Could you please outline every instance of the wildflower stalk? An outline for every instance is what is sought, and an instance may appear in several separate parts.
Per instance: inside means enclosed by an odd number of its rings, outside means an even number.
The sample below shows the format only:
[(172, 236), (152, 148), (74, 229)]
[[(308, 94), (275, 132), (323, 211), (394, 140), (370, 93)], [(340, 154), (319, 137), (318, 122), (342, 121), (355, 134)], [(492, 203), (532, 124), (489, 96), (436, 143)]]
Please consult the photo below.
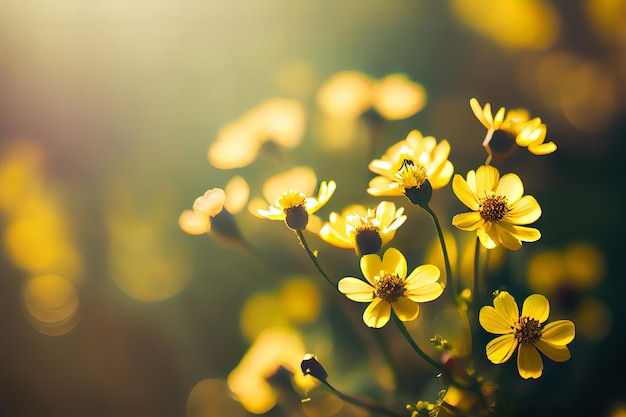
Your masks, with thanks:
[(492, 159), (493, 155), (490, 145), (490, 142), (492, 138), (494, 133), (494, 129), (489, 129), (487, 132), (482, 144), (488, 154), (488, 156), (485, 162), (485, 165), (489, 165)]
[(328, 388), (331, 392), (344, 401), (357, 407), (362, 408), (369, 411), (373, 413), (387, 416), (392, 417), (403, 417), (404, 415), (393, 411), (378, 405), (369, 403), (359, 399), (350, 396), (338, 390), (325, 380), (320, 380), (321, 383)]
[(445, 285), (450, 286), (450, 293), (454, 302), (456, 303), (456, 294), (454, 279), (451, 270), (451, 266), (447, 249), (442, 229), (439, 221), (434, 211), (430, 208), (428, 204), (422, 204), (421, 207), (429, 213), (435, 225), (440, 243), (442, 249), (447, 280), (449, 282)]
[(294, 229), (297, 235), (302, 246), (305, 250), (312, 261), (316, 268), (324, 278), (333, 288), (337, 289), (337, 284), (333, 283), (320, 264), (317, 259), (317, 257), (311, 250), (307, 242), (301, 229)]
[(402, 334), (406, 339), (413, 349), (426, 361), (438, 370), (442, 371), (444, 366), (440, 363), (434, 360), (423, 351), (417, 344), (411, 336), (405, 326), (403, 322), (399, 319), (397, 315), (392, 312), (392, 316), (397, 326)]

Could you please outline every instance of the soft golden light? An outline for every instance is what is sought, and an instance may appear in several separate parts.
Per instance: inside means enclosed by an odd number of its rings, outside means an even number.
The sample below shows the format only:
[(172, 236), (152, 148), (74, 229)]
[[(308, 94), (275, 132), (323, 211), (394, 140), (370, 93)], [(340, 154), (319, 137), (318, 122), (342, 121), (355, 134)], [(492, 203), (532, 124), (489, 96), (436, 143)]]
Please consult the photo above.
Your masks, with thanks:
[(284, 98), (272, 98), (264, 101), (248, 112), (242, 118), (242, 122), (253, 127), (262, 141), (272, 141), (281, 146), (289, 148), (293, 148), (299, 145), (303, 138), (306, 121), (306, 112), (304, 106), (296, 100)]
[(479, 1), (467, 0), (453, 0), (451, 4), (452, 10), (458, 19), (476, 31), (486, 36), (503, 47), (514, 49), (546, 49), (554, 43), (560, 31), (560, 21), (557, 13), (547, 2), (540, 0), (513, 0), (504, 2), (497, 0), (483, 0)]
[(389, 120), (398, 120), (407, 118), (414, 115), (423, 109), (426, 105), (427, 97), (425, 89), (420, 85), (411, 81), (408, 77), (403, 74), (390, 74), (375, 84), (373, 98), (373, 108), (383, 117)]
[(267, 379), (276, 373), (279, 368), (283, 367), (293, 374), (302, 372), (299, 367), (301, 360), (305, 353), (304, 345), (301, 336), (294, 330), (282, 327), (274, 327), (265, 330), (259, 334), (239, 363), (228, 376), (227, 383), (235, 398), (251, 413), (262, 414), (268, 411), (276, 405), (277, 397), (272, 387), (267, 383)]
[(186, 417), (246, 417), (247, 413), (232, 397), (225, 380), (219, 379), (203, 379), (194, 386), (188, 396), (186, 409), (187, 411)]
[(191, 210), (184, 210), (179, 217), (178, 221), (179, 223), (179, 227), (185, 232), (189, 234), (196, 235), (207, 233), (210, 231), (211, 227), (210, 217), (208, 215)]
[(296, 277), (287, 281), (280, 290), (279, 295), (280, 305), (282, 310), (289, 321), (293, 324), (303, 324), (310, 323), (318, 317), (321, 309), (321, 296), (318, 289), (309, 279), (302, 277)]
[(23, 298), (26, 309), (30, 316), (30, 321), (34, 328), (44, 334), (51, 335), (58, 335), (67, 333), (75, 326), (76, 322), (75, 318), (79, 304), (78, 295), (74, 286), (70, 281), (58, 275), (48, 274), (34, 277), (27, 280), (23, 289)]
[(361, 115), (370, 108), (372, 101), (372, 96), (373, 80), (365, 74), (355, 71), (343, 71), (335, 74), (325, 81), (318, 90), (316, 98), (318, 105), (323, 112), (342, 117), (355, 118)]
[(297, 167), (275, 175), (266, 180), (262, 188), (263, 195), (270, 204), (274, 204), (283, 192), (292, 189), (296, 190), (307, 196), (311, 196), (317, 184), (317, 177), (312, 169), (308, 167)]
[(244, 178), (240, 176), (234, 176), (226, 185), (224, 189), (226, 196), (226, 200), (224, 203), (224, 207), (230, 214), (236, 214), (243, 210), (248, 202), (250, 191), (250, 187)]
[(225, 126), (218, 132), (217, 139), (210, 146), (208, 150), (208, 161), (215, 167), (219, 169), (231, 169), (244, 167), (252, 163), (255, 159), (262, 143), (258, 131), (256, 131), (254, 126), (238, 122), (234, 122)]

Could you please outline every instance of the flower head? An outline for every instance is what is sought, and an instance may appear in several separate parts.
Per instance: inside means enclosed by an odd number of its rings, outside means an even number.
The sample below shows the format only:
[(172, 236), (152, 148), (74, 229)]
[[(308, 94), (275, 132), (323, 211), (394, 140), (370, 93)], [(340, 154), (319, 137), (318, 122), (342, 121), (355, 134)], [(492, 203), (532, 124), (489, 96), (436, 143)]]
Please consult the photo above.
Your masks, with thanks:
[(489, 142), (494, 132), (501, 131), (510, 135), (515, 139), (515, 143), (519, 146), (528, 148), (530, 152), (536, 155), (545, 155), (553, 152), (558, 148), (552, 141), (545, 143), (547, 128), (545, 124), (541, 123), (541, 119), (537, 117), (531, 119), (527, 110), (523, 109), (512, 109), (507, 112), (503, 106), (493, 116), (490, 103), (486, 103), (483, 108), (475, 97), (470, 100), (470, 106), (475, 116), (488, 131), (486, 139), (483, 144), (490, 153)]
[(541, 214), (541, 209), (535, 198), (529, 195), (523, 196), (524, 187), (521, 180), (516, 174), (510, 173), (500, 177), (499, 171), (495, 167), (488, 165), (482, 165), (475, 171), (469, 171), (466, 180), (457, 173), (453, 180), (453, 190), (459, 200), (473, 211), (465, 213), (458, 214), (452, 219), (452, 224), (461, 230), (475, 231), (484, 247), (491, 249), (500, 244), (510, 250), (517, 250), (521, 248), (523, 242), (533, 242), (539, 239), (541, 235), (537, 229), (524, 226), (537, 220)]
[(226, 196), (224, 190), (217, 188), (207, 190), (202, 196), (195, 199), (191, 210), (184, 210), (179, 217), (179, 225), (184, 232), (195, 235), (199, 234), (208, 233), (211, 229), (211, 218), (221, 213), (224, 207), (226, 200)]
[(570, 352), (566, 345), (574, 339), (575, 333), (574, 323), (568, 320), (560, 320), (543, 325), (548, 318), (550, 309), (548, 299), (542, 295), (534, 294), (524, 300), (520, 317), (518, 306), (514, 298), (507, 291), (501, 291), (493, 300), (493, 307), (489, 306), (482, 307), (479, 314), (479, 322), (485, 330), (491, 333), (500, 335), (487, 344), (486, 349), (487, 358), (493, 363), (498, 364), (505, 363), (519, 346), (517, 360), (518, 370), (521, 377), (526, 379), (540, 377), (543, 369), (543, 363), (539, 351), (555, 362), (562, 362), (570, 359)]
[(417, 200), (428, 202), (432, 189), (437, 189), (447, 185), (451, 178), (454, 170), (452, 163), (447, 159), (450, 152), (450, 147), (447, 141), (443, 140), (438, 143), (435, 138), (431, 136), (423, 137), (419, 131), (413, 130), (407, 137), (388, 148), (381, 159), (372, 160), (367, 168), (379, 175), (370, 181), (367, 191), (372, 196), (396, 196), (407, 195), (415, 205)]
[(436, 266), (427, 264), (417, 267), (407, 277), (407, 262), (401, 252), (394, 248), (390, 248), (385, 251), (382, 260), (377, 254), (369, 254), (361, 257), (360, 264), (361, 270), (367, 281), (352, 277), (345, 277), (338, 282), (338, 290), (354, 301), (370, 303), (363, 315), (363, 320), (367, 326), (375, 328), (383, 327), (390, 320), (392, 308), (399, 319), (403, 321), (408, 321), (416, 319), (419, 313), (419, 303), (435, 300), (443, 292), (443, 288), (438, 282), (440, 271)]
[(308, 223), (309, 215), (314, 213), (322, 207), (332, 196), (336, 188), (336, 183), (333, 181), (328, 182), (323, 181), (320, 185), (319, 193), (317, 198), (311, 197), (307, 197), (300, 192), (293, 189), (283, 192), (274, 205), (270, 205), (268, 209), (258, 209), (259, 216), (267, 218), (271, 220), (284, 220), (289, 228), (296, 229), (304, 229)]
[(329, 217), (329, 222), (325, 223), (319, 234), (322, 239), (332, 245), (343, 248), (354, 248), (359, 256), (376, 253), (394, 237), (396, 231), (406, 220), (407, 216), (403, 214), (404, 208), (397, 208), (393, 202), (382, 201), (375, 209), (367, 209), (359, 205), (352, 205), (343, 210), (342, 215), (332, 211)]

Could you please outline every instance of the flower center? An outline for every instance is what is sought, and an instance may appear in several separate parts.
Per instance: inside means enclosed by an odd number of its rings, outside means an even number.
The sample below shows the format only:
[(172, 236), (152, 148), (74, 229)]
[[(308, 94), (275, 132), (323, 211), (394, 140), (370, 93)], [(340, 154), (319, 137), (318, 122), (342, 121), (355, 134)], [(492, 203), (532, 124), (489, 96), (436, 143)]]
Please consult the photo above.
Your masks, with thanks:
[(306, 195), (294, 190), (290, 190), (283, 193), (278, 200), (278, 205), (284, 209), (293, 208), (299, 206), (304, 206), (306, 201)]
[(520, 343), (524, 344), (528, 344), (533, 343), (540, 339), (542, 334), (541, 327), (538, 320), (532, 318), (526, 317), (521, 317), (518, 322), (515, 326), (514, 336), (516, 340)]
[(480, 198), (479, 213), (482, 218), (486, 221), (493, 222), (497, 222), (503, 219), (509, 211), (507, 203), (507, 196), (493, 195), (484, 198)]
[(376, 283), (375, 291), (375, 295), (380, 298), (389, 303), (395, 303), (400, 297), (404, 295), (406, 291), (404, 280), (397, 275), (385, 273), (385, 274), (379, 277)]
[(396, 181), (399, 185), (405, 189), (418, 188), (425, 182), (427, 177), (426, 172), (426, 167), (420, 164), (416, 165), (415, 162), (409, 159), (404, 159), (401, 166), (395, 175)]

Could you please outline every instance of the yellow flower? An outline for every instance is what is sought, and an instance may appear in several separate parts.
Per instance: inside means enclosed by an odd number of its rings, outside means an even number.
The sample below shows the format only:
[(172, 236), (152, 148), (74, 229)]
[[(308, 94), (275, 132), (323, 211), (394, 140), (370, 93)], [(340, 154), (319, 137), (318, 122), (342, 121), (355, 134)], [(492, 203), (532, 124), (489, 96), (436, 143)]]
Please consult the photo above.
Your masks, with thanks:
[(376, 253), (394, 237), (396, 231), (406, 220), (407, 216), (403, 214), (404, 208), (397, 209), (393, 202), (382, 201), (375, 209), (367, 209), (359, 205), (352, 205), (343, 210), (342, 215), (332, 211), (329, 217), (329, 222), (325, 223), (319, 233), (320, 237), (328, 243), (341, 248), (354, 248), (359, 256)]
[(183, 231), (189, 234), (197, 235), (207, 233), (211, 230), (211, 218), (221, 213), (224, 207), (226, 200), (226, 196), (224, 190), (217, 188), (207, 190), (202, 196), (195, 199), (191, 210), (184, 210), (179, 217), (179, 225)]
[(495, 116), (493, 116), (490, 103), (486, 103), (483, 108), (476, 98), (470, 98), (470, 106), (475, 116), (487, 129), (488, 133), (483, 144), (490, 153), (489, 143), (495, 131), (502, 131), (507, 133), (514, 137), (517, 145), (522, 147), (526, 147), (532, 153), (536, 155), (545, 155), (554, 152), (557, 148), (556, 144), (552, 141), (545, 143), (547, 128), (545, 124), (541, 123), (541, 119), (538, 117), (531, 119), (527, 110), (523, 109), (513, 109), (506, 112), (503, 106), (497, 111)]
[(379, 175), (370, 181), (367, 192), (374, 196), (395, 196), (406, 195), (416, 204), (411, 198), (411, 194), (425, 186), (434, 189), (442, 188), (449, 183), (454, 171), (453, 165), (448, 159), (450, 151), (450, 146), (447, 140), (441, 140), (438, 144), (435, 138), (431, 136), (423, 137), (419, 131), (413, 130), (402, 140), (389, 147), (383, 156), (370, 162), (368, 169)]
[(494, 307), (488, 306), (482, 307), (479, 314), (479, 322), (485, 330), (491, 333), (500, 335), (487, 344), (486, 353), (489, 360), (496, 364), (501, 364), (508, 360), (519, 345), (517, 360), (518, 370), (521, 377), (526, 379), (540, 377), (543, 369), (543, 363), (539, 351), (552, 360), (558, 362), (563, 362), (570, 359), (570, 352), (566, 345), (574, 339), (575, 333), (574, 323), (568, 320), (560, 320), (544, 325), (548, 318), (550, 309), (548, 299), (542, 295), (534, 294), (529, 296), (523, 303), (521, 317), (515, 300), (507, 291), (502, 291), (493, 300)]
[(453, 190), (459, 200), (473, 211), (456, 215), (452, 220), (452, 224), (461, 230), (470, 231), (475, 231), (483, 246), (489, 249), (493, 249), (499, 244), (510, 250), (517, 250), (521, 248), (523, 242), (533, 242), (538, 240), (541, 235), (537, 229), (523, 226), (537, 220), (541, 214), (541, 209), (535, 198), (529, 195), (523, 196), (524, 188), (521, 180), (516, 174), (510, 173), (500, 177), (499, 172), (494, 166), (484, 165), (478, 168), (476, 172), (472, 170), (468, 172), (466, 181), (461, 175), (456, 174), (453, 180)]
[(311, 197), (307, 197), (300, 192), (293, 189), (283, 192), (274, 205), (270, 205), (268, 209), (258, 209), (259, 216), (273, 220), (284, 220), (289, 228), (296, 229), (304, 229), (308, 223), (309, 215), (314, 213), (324, 206), (333, 194), (336, 188), (336, 184), (333, 180), (328, 182), (324, 181), (320, 185), (319, 193), (317, 198)]
[(370, 303), (363, 315), (363, 320), (367, 326), (375, 328), (383, 327), (390, 320), (392, 308), (399, 319), (403, 321), (408, 321), (416, 319), (419, 313), (419, 303), (435, 300), (443, 292), (443, 288), (438, 282), (440, 271), (436, 266), (427, 264), (416, 267), (407, 278), (407, 262), (401, 252), (394, 248), (390, 248), (385, 251), (382, 260), (377, 254), (369, 254), (361, 257), (360, 264), (361, 270), (368, 282), (352, 277), (345, 277), (338, 282), (338, 290), (354, 301)]

